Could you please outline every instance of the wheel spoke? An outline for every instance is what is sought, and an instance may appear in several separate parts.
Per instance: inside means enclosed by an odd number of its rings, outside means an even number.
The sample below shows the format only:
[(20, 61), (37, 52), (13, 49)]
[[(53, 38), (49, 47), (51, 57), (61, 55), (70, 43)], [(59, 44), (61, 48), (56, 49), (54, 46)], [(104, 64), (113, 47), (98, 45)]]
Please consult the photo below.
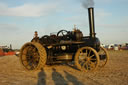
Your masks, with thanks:
[(89, 70), (89, 68), (88, 64), (89, 63), (85, 64), (87, 70)]
[(87, 49), (86, 52), (87, 54)]
[(94, 54), (90, 56), (90, 58), (94, 57)]
[(96, 61), (98, 59), (94, 58), (89, 59), (91, 60), (95, 60)]
[(93, 69), (95, 67), (95, 63), (90, 61), (90, 69)]
[(87, 61), (81, 60), (80, 60), (79, 63), (81, 65), (82, 65)]
[(32, 60), (29, 60), (28, 63), (30, 65), (32, 65)]
[(89, 50), (88, 57), (90, 57), (91, 50)]
[(85, 58), (85, 56), (79, 56), (79, 60), (84, 60)]
[(88, 70), (88, 62), (85, 62), (82, 67), (84, 70)]

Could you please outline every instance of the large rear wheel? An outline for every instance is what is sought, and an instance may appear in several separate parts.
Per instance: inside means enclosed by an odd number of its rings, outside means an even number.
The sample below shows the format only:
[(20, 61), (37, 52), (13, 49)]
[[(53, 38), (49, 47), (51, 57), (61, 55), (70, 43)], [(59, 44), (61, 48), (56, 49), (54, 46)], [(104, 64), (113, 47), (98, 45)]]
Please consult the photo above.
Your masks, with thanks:
[(26, 68), (24, 69), (31, 70), (36, 70), (40, 69), (46, 64), (47, 54), (45, 49), (40, 43), (34, 42), (29, 42), (25, 44), (24, 44), (21, 49), (20, 52), (20, 58), (21, 64)]
[(76, 52), (75, 59), (75, 64), (77, 67), (77, 68), (86, 72), (92, 71), (96, 69), (99, 63), (99, 56), (95, 49), (94, 49), (90, 47), (83, 47), (77, 50), (79, 51)]

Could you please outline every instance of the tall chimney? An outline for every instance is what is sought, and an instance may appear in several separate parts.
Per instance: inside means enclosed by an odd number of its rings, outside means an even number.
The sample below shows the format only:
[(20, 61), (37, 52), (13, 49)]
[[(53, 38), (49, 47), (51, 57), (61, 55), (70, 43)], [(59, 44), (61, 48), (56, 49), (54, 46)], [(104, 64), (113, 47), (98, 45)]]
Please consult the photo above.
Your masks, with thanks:
[(96, 33), (95, 32), (94, 19), (94, 11), (93, 7), (89, 7), (91, 8), (88, 8), (88, 12), (89, 20), (90, 34), (91, 39), (92, 38), (95, 38)]

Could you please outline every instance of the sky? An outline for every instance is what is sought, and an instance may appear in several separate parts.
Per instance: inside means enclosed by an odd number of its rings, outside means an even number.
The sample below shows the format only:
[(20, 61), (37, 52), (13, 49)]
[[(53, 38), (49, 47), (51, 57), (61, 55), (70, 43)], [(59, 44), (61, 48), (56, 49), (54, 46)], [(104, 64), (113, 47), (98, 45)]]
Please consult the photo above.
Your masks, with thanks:
[[(64, 29), (70, 31), (72, 31), (75, 23), (77, 28), (81, 30), (83, 32), (84, 36), (88, 36), (89, 34), (88, 9), (84, 7), (82, 2), (87, 3), (89, 0), (1, 0), (0, 1), (0, 46), (4, 45), (8, 45), (8, 47), (11, 43), (14, 49), (19, 49), (24, 43), (29, 42), (30, 42), (34, 35), (34, 31), (38, 31), (38, 34), (40, 37), (44, 35), (51, 35), (49, 34), (53, 32), (57, 32), (60, 30)], [(93, 4), (95, 16), (95, 26), (96, 36), (100, 39), (101, 43), (106, 44), (117, 44), (128, 43), (128, 36), (127, 38), (128, 32), (128, 9), (127, 11), (128, 5), (128, 0), (95, 0)], [(94, 0), (91, 0), (89, 1), (93, 1)]]

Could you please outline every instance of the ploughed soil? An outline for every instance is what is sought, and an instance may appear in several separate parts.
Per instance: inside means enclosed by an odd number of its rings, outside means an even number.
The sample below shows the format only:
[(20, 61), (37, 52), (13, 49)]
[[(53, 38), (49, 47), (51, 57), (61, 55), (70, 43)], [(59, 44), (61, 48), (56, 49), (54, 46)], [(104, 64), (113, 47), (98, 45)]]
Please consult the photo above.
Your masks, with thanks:
[(25, 70), (22, 66), (19, 61), (19, 58), (16, 56), (6, 56), (0, 57), (0, 85), (128, 85), (128, 51), (109, 51), (110, 58), (109, 61), (105, 67), (101, 69), (102, 68), (98, 68), (96, 71), (87, 73), (85, 72), (80, 71), (76, 69), (72, 66), (64, 64), (59, 65), (45, 66), (44, 69), (32, 72), (28, 71)]

